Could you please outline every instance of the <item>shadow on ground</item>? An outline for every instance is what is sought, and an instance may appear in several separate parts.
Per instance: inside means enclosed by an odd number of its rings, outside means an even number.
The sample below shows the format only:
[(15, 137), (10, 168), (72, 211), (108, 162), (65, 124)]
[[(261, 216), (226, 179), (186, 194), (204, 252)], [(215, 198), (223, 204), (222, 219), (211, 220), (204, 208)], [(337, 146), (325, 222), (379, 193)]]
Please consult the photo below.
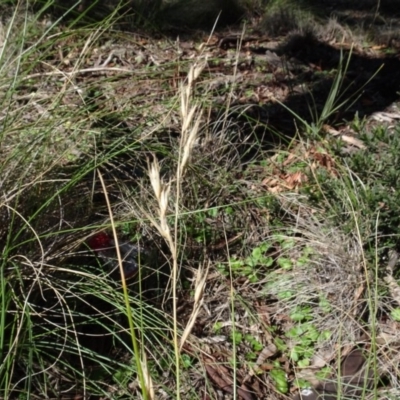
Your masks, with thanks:
[(345, 73), (342, 79), (340, 95), (335, 99), (338, 110), (331, 115), (324, 122), (330, 125), (340, 126), (353, 119), (357, 113), (359, 118), (367, 117), (376, 111), (383, 111), (399, 99), (400, 85), (400, 60), (398, 55), (378, 56), (374, 57), (349, 50), (341, 50), (317, 39), (310, 34), (292, 36), (275, 50), (281, 61), (281, 67), (274, 68), (272, 80), (270, 75), (266, 74), (265, 81), (260, 84), (270, 87), (272, 93), (278, 89), (285, 88), (288, 94), (282, 102), (284, 106), (273, 101), (268, 101), (255, 103), (249, 102), (243, 108), (247, 110), (236, 116), (242, 121), (246, 130), (255, 132), (258, 140), (262, 140), (266, 147), (280, 143), (282, 138), (276, 135), (276, 131), (288, 140), (292, 139), (297, 129), (302, 130), (301, 124), (295, 115), (311, 124), (320, 116), (326, 103), (338, 72), (338, 66), (342, 61), (342, 69)]

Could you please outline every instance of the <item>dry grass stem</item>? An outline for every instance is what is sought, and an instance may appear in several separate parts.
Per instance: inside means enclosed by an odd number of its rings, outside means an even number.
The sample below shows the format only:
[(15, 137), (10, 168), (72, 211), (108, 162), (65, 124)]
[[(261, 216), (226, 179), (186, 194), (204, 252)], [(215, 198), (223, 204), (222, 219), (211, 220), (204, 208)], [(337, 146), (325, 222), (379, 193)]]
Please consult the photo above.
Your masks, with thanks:
[(142, 366), (144, 376), (144, 380), (146, 387), (143, 389), (147, 392), (148, 398), (147, 396), (148, 400), (152, 400), (155, 399), (154, 385), (150, 373), (148, 366), (147, 358), (145, 354), (143, 352), (141, 364)]
[(185, 168), (189, 159), (191, 153), (198, 133), (201, 120), (201, 115), (199, 115), (187, 138), (186, 142), (184, 145), (183, 153), (179, 168), (179, 175), (182, 176), (184, 172), (184, 168)]
[(193, 309), (188, 322), (182, 334), (180, 342), (180, 349), (181, 351), (196, 321), (199, 312), (203, 304), (204, 298), (204, 292), (206, 284), (208, 273), (210, 267), (210, 263), (208, 263), (207, 267), (204, 271), (203, 268), (199, 266), (198, 270), (196, 272), (195, 289)]
[(152, 216), (148, 216), (156, 228), (162, 236), (169, 244), (173, 243), (172, 238), (170, 233), (170, 229), (167, 220), (167, 216), (169, 196), (171, 184), (170, 183), (166, 184), (163, 183), (160, 176), (160, 167), (158, 161), (155, 159), (149, 166), (149, 176), (150, 180), (158, 205), (158, 210), (159, 222), (158, 224)]
[(159, 203), (160, 203), (161, 195), (161, 188), (162, 188), (160, 176), (160, 167), (157, 159), (155, 158), (154, 157), (154, 161), (149, 165), (148, 170), (150, 181), (155, 195), (158, 202)]
[(142, 395), (145, 400), (149, 399), (148, 387), (146, 384), (145, 374), (142, 366), (143, 364), (142, 356), (145, 352), (140, 351), (135, 329), (135, 322), (133, 319), (133, 315), (131, 308), (127, 285), (122, 260), (121, 251), (119, 245), (117, 233), (115, 225), (114, 218), (106, 186), (104, 180), (100, 171), (98, 169), (97, 173), (101, 182), (109, 214), (117, 256), (121, 279), (123, 292), (129, 325), (129, 332), (132, 341), (133, 353), (135, 357), (139, 380), (142, 390)]
[[(148, 217), (159, 232), (166, 241), (171, 252), (172, 258), (172, 273), (171, 277), (172, 283), (173, 314), (174, 332), (174, 343), (176, 367), (176, 373), (177, 387), (176, 392), (178, 400), (180, 397), (180, 353), (182, 346), (191, 330), (197, 314), (200, 301), (200, 296), (198, 293), (192, 320), (185, 331), (183, 339), (180, 346), (178, 339), (177, 291), (178, 269), (179, 269), (177, 248), (178, 226), (180, 207), (180, 197), (183, 173), (189, 159), (199, 129), (201, 118), (201, 112), (197, 112), (198, 106), (196, 105), (190, 106), (194, 82), (198, 78), (206, 63), (202, 63), (191, 67), (188, 76), (188, 83), (181, 86), (181, 110), (182, 122), (180, 148), (180, 156), (176, 172), (176, 187), (174, 237), (168, 224), (167, 216), (168, 204), (170, 195), (171, 183), (163, 184), (160, 175), (160, 167), (158, 161), (154, 160), (148, 167), (148, 172), (150, 180), (158, 204), (159, 222), (158, 224), (152, 216)], [(205, 281), (200, 282), (198, 288), (200, 294)], [(196, 122), (192, 122), (196, 116)]]

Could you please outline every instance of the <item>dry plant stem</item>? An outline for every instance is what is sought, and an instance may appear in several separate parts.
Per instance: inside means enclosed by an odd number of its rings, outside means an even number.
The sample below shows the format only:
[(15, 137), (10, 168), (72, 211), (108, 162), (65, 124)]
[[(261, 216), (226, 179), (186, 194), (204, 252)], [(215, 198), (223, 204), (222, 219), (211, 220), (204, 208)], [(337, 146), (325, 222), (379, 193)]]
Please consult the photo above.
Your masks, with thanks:
[(199, 312), (203, 304), (204, 297), (203, 296), (206, 282), (210, 265), (210, 260), (205, 271), (203, 266), (200, 266), (197, 271), (195, 286), (194, 304), (192, 312), (189, 318), (189, 320), (181, 337), (180, 344), (180, 351), (181, 351), (194, 325)]
[[(235, 338), (236, 329), (235, 320), (235, 289), (233, 284), (234, 280), (232, 268), (229, 262), (230, 292), (231, 311), (232, 325), (232, 337)], [(236, 400), (237, 397), (237, 378), (236, 359), (237, 351), (236, 346), (236, 342), (234, 339), (232, 342), (233, 352), (232, 350), (233, 364), (233, 395)], [(225, 226), (224, 228), (224, 235), (226, 244), (227, 256), (228, 260), (232, 259), (231, 258), (229, 249), (228, 240), (226, 233)]]
[[(379, 375), (377, 372), (379, 367), (377, 354), (378, 350), (377, 345), (377, 320), (376, 320), (378, 313), (378, 298), (376, 297), (373, 300), (369, 295), (370, 311), (372, 316), (371, 327), (371, 348), (370, 352), (372, 359), (372, 369), (374, 372), (373, 388), (375, 396), (377, 395), (377, 390)], [(375, 283), (374, 292), (377, 297), (378, 295), (378, 284), (379, 280), (378, 273), (379, 268), (378, 261), (379, 260), (378, 251), (379, 226), (378, 222), (380, 217), (379, 211), (376, 219), (375, 232), (375, 241), (376, 239), (375, 248), (375, 277), (374, 275)]]
[[(233, 82), (236, 82), (236, 80), (238, 72), (238, 68), (240, 56), (240, 51), (245, 33), (246, 26), (244, 24), (242, 31), (240, 38), (240, 39), (237, 45), (235, 63), (233, 71), (233, 75), (234, 79)], [(230, 105), (234, 96), (234, 85), (231, 85), (230, 94), (229, 92), (228, 101), (226, 107), (225, 117), (223, 122), (224, 126), (223, 126), (222, 130), (225, 131), (229, 113), (231, 108)]]
[(142, 357), (139, 350), (138, 342), (136, 336), (134, 323), (128, 293), (124, 271), (122, 263), (122, 259), (119, 246), (118, 239), (112, 212), (111, 206), (108, 195), (105, 183), (101, 173), (98, 169), (97, 172), (102, 186), (105, 197), (110, 218), (118, 261), (120, 272), (125, 304), (127, 311), (130, 333), (132, 340), (132, 342), (139, 379), (143, 397), (145, 400), (150, 399), (149, 395), (151, 392), (146, 384), (150, 380), (146, 380), (144, 374), (141, 361)]
[[(193, 86), (195, 81), (205, 67), (206, 61), (191, 66), (188, 76), (187, 83), (181, 86), (181, 111), (182, 121), (181, 136), (179, 156), (176, 174), (176, 194), (174, 216), (175, 214), (174, 229), (174, 238), (172, 237), (166, 216), (168, 207), (169, 194), (171, 183), (165, 184), (161, 181), (160, 174), (160, 167), (156, 158), (149, 167), (149, 178), (159, 206), (159, 223), (152, 217), (147, 214), (149, 219), (166, 241), (172, 256), (172, 289), (173, 311), (173, 338), (176, 369), (176, 398), (180, 400), (180, 352), (183, 344), (190, 330), (190, 326), (188, 327), (189, 331), (183, 336), (183, 340), (179, 344), (178, 331), (177, 300), (178, 260), (177, 242), (179, 222), (179, 202), (181, 194), (181, 183), (184, 175), (184, 171), (190, 156), (199, 128), (201, 120), (201, 109), (199, 112), (197, 105), (190, 105)], [(198, 304), (202, 295), (198, 294)], [(204, 286), (203, 282), (200, 286)], [(199, 293), (203, 293), (201, 289)]]
[[(155, 159), (149, 167), (149, 175), (152, 186), (159, 205), (159, 215), (160, 223), (158, 223), (149, 215), (147, 216), (165, 240), (171, 252), (173, 262), (172, 269), (173, 324), (173, 336), (176, 370), (176, 389), (177, 399), (180, 399), (180, 356), (178, 338), (177, 307), (176, 295), (177, 291), (176, 285), (178, 266), (178, 260), (177, 247), (171, 235), (170, 229), (167, 220), (166, 215), (168, 203), (170, 187), (170, 183), (165, 184), (161, 181), (160, 174), (160, 168), (157, 160)], [(178, 202), (179, 196), (179, 181), (178, 179), (177, 190), (177, 194), (175, 214), (175, 236), (177, 231), (177, 226), (179, 206)]]
[[(174, 237), (175, 237), (172, 285), (173, 291), (174, 336), (174, 345), (176, 358), (177, 376), (177, 398), (180, 398), (179, 382), (180, 348), (178, 340), (177, 311), (177, 288), (178, 266), (177, 244), (179, 215), (179, 204), (181, 185), (184, 173), (184, 169), (187, 163), (192, 150), (199, 127), (201, 119), (201, 112), (197, 112), (197, 104), (190, 108), (191, 95), (194, 83), (204, 68), (205, 62), (192, 66), (188, 74), (188, 82), (186, 86), (182, 85), (181, 90), (181, 104), (182, 122), (181, 139), (177, 173), (175, 212)], [(196, 119), (193, 124), (193, 119), (196, 114)]]
[[(232, 315), (232, 335), (235, 336), (235, 298), (234, 300), (235, 293), (233, 283), (232, 268), (229, 268), (230, 278), (231, 283), (230, 288), (230, 295)], [(241, 49), (246, 27), (244, 26), (241, 34), (239, 43), (237, 44), (236, 60), (233, 72), (234, 77), (236, 79), (238, 71), (239, 60), (240, 54), (240, 49)], [(231, 91), (228, 100), (224, 121), (224, 126), (228, 119), (228, 114), (230, 109), (230, 105), (233, 95), (234, 85), (232, 85)], [(236, 400), (237, 397), (237, 379), (236, 368), (233, 368), (233, 395)], [(234, 339), (233, 341), (233, 362), (236, 366), (236, 344)], [(225, 231), (225, 240), (228, 244), (228, 239)], [(228, 255), (229, 260), (229, 249), (227, 245)], [(225, 129), (225, 126), (222, 128)]]

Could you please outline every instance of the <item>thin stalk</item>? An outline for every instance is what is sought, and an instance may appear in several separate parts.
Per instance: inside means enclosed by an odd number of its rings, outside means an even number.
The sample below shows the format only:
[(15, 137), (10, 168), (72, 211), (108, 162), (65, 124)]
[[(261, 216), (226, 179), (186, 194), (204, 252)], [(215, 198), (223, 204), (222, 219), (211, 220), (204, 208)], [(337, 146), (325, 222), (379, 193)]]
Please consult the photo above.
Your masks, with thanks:
[(104, 180), (100, 171), (97, 170), (101, 183), (106, 201), (108, 211), (111, 223), (116, 250), (121, 277), (122, 286), (125, 304), (127, 312), (130, 334), (132, 339), (132, 343), (135, 356), (135, 360), (136, 364), (143, 396), (145, 400), (149, 399), (149, 395), (145, 381), (143, 370), (141, 362), (141, 358), (138, 341), (136, 335), (135, 330), (135, 326), (127, 288), (122, 261), (115, 224), (107, 190)]

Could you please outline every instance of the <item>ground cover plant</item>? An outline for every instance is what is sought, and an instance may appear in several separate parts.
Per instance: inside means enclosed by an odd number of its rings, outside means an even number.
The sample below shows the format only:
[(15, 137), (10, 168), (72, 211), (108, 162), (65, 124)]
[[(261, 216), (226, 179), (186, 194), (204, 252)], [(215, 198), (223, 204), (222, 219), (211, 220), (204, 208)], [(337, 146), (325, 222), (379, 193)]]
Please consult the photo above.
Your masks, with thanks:
[[(188, 5), (180, 2), (152, 2), (150, 10), (138, 2), (103, 8), (94, 4), (52, 4), (45, 2), (5, 4), (0, 29), (0, 110), (1, 156), (0, 244), (2, 251), (0, 273), (0, 398), (9, 399), (391, 399), (399, 398), (399, 329), (400, 317), (398, 225), (398, 105), (400, 70), (395, 36), (387, 38), (392, 25), (386, 3), (371, 3), (369, 25), (355, 28), (346, 18), (369, 12), (362, 5), (357, 9), (338, 4), (336, 19), (310, 2), (213, 2), (210, 15), (235, 3), (234, 11), (222, 23), (241, 22), (233, 27), (213, 31), (200, 22), (195, 31), (169, 16)], [(374, 21), (386, 21), (378, 30)]]

